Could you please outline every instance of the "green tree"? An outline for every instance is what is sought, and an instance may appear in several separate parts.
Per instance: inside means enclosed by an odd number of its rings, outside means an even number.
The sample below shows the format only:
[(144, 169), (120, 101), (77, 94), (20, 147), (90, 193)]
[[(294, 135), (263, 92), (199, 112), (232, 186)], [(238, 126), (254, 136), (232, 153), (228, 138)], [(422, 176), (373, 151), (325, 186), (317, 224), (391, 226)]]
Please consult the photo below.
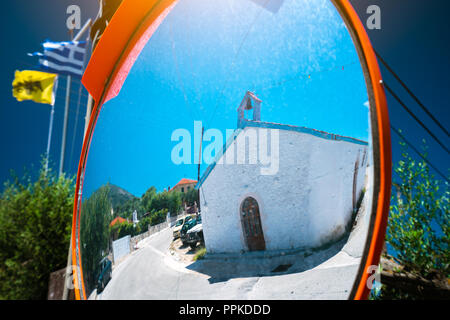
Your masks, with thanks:
[(44, 168), (45, 159), (35, 181), (28, 175), (21, 179), (16, 178), (11, 182), (5, 183), (4, 190), (0, 197), (0, 299), (46, 299), (50, 273), (66, 267), (70, 238), (73, 205), (74, 187), (74, 179), (63, 175), (59, 177), (50, 169), (46, 172)]
[(149, 208), (151, 212), (155, 211), (159, 211), (163, 209), (167, 209), (172, 214), (176, 214), (181, 211), (182, 201), (181, 193), (177, 191), (173, 191), (169, 192), (164, 190), (163, 192), (156, 194), (152, 199), (150, 208)]
[(141, 219), (138, 224), (139, 228), (141, 231), (142, 232), (146, 232), (151, 224), (152, 220), (151, 216), (147, 216), (147, 217)]
[(142, 205), (145, 212), (150, 212), (151, 210), (153, 198), (156, 196), (157, 192), (155, 187), (153, 186), (152, 185), (142, 196)]
[(167, 208), (170, 213), (175, 215), (179, 213), (181, 211), (182, 207), (182, 197), (180, 192), (174, 191), (172, 192), (167, 192), (169, 195), (169, 204)]
[(110, 231), (109, 231), (111, 238), (112, 241), (117, 240), (119, 238), (119, 234), (120, 228), (121, 223), (117, 222), (112, 226), (110, 226)]
[(142, 216), (145, 211), (142, 204), (141, 198), (132, 198), (121, 205), (117, 206), (114, 212), (115, 217), (119, 216), (123, 218), (131, 220), (133, 211), (136, 210), (138, 213), (138, 219)]
[(182, 201), (186, 203), (189, 207), (190, 206), (194, 205), (194, 202), (196, 202), (198, 206), (199, 202), (199, 194), (197, 189), (191, 189), (185, 193), (182, 194)]
[(150, 225), (152, 226), (158, 224), (159, 224), (165, 221), (167, 216), (168, 210), (169, 209), (161, 209), (161, 210), (154, 212), (153, 211), (150, 217)]
[(129, 235), (132, 237), (136, 235), (136, 230), (133, 224), (133, 223), (128, 222), (124, 222), (120, 224), (118, 231), (118, 238), (121, 238), (126, 236)]
[(99, 263), (101, 259), (109, 253), (109, 243), (110, 237), (109, 230), (109, 225), (111, 221), (111, 205), (109, 197), (109, 186), (105, 185), (97, 190), (86, 200), (82, 204), (81, 212), (80, 233), (82, 260), (84, 279), (88, 287), (88, 291), (92, 290), (96, 282), (99, 271)]
[[(393, 186), (389, 220), (386, 236), (386, 240), (388, 247), (399, 264), (403, 266), (403, 271), (420, 277), (424, 279), (442, 278), (447, 279), (450, 275), (450, 253), (449, 249), (450, 239), (450, 219), (448, 205), (449, 198), (448, 183), (435, 178), (430, 172), (428, 164), (424, 160), (416, 161), (407, 152), (406, 147), (402, 143), (402, 158), (395, 167), (394, 171), (396, 175)], [(392, 298), (415, 298), (412, 294), (402, 291), (398, 288), (391, 288), (383, 286), (381, 292), (381, 297)]]

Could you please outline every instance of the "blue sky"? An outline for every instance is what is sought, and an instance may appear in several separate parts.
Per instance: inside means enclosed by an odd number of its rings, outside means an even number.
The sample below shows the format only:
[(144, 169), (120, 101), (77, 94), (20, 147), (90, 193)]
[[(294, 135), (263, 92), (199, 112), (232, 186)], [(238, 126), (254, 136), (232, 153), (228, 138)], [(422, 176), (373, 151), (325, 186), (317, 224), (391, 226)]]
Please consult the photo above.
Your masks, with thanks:
[[(12, 96), (12, 83), (15, 70), (39, 70), (37, 57), (27, 57), (27, 53), (42, 51), (41, 43), (48, 39), (55, 41), (66, 41), (70, 39), (66, 24), (66, 10), (69, 5), (77, 4), (82, 8), (81, 18), (83, 23), (89, 18), (96, 16), (98, 9), (97, 1), (87, 0), (42, 0), (38, 1), (20, 0), (8, 0), (1, 3), (2, 15), (0, 22), (0, 30), (2, 42), (2, 49), (0, 53), (0, 145), (2, 152), (0, 159), (0, 183), (3, 184), (10, 177), (10, 170), (14, 170), (20, 178), (26, 167), (33, 176), (39, 167), (40, 157), (46, 152), (49, 123), (50, 106), (29, 101), (18, 102)], [(78, 95), (81, 82), (74, 78), (71, 90), (71, 99), (69, 115), (65, 170), (72, 175), (76, 174), (81, 147), (86, 103), (87, 99), (87, 91), (82, 88), (79, 112), (77, 117)], [(58, 171), (61, 142), (66, 82), (66, 76), (60, 76), (55, 105), (55, 116), (51, 149), (51, 161), (54, 168)]]
[(358, 58), (350, 37), (336, 10), (328, 1), (318, 1), (312, 6), (309, 1), (286, 2), (276, 15), (249, 1), (232, 1), (216, 3), (209, 1), (181, 1), (168, 16), (150, 40), (133, 67), (118, 97), (106, 103), (97, 122), (88, 160), (84, 190), (85, 196), (107, 181), (120, 186), (139, 196), (154, 184), (159, 190), (172, 186), (183, 177), (197, 179), (197, 165), (174, 165), (171, 160), (171, 150), (177, 143), (171, 141), (171, 133), (178, 128), (185, 128), (193, 133), (194, 120), (202, 121), (205, 129), (214, 128), (222, 130), (236, 128), (238, 106), (246, 91), (251, 89), (262, 101), (262, 120), (314, 128), (366, 140), (368, 139), (368, 109), (364, 104), (367, 100), (366, 88)]
[[(49, 107), (31, 102), (18, 102), (11, 96), (11, 84), (15, 70), (36, 69), (37, 64), (34, 58), (27, 57), (27, 52), (39, 51), (41, 42), (47, 39), (62, 41), (70, 39), (65, 25), (67, 5), (76, 4), (81, 6), (83, 22), (97, 14), (97, 2), (90, 0), (42, 0), (38, 1), (20, 0), (2, 1), (1, 35), (4, 45), (0, 51), (0, 67), (2, 71), (0, 78), (0, 143), (3, 153), (0, 159), (0, 182), (10, 179), (9, 169), (14, 169), (20, 177), (24, 167), (38, 166), (40, 155), (45, 152), (48, 132)], [(371, 3), (381, 7), (382, 30), (367, 30), (374, 47), (400, 76), (436, 117), (447, 127), (450, 117), (449, 99), (450, 45), (446, 40), (449, 32), (448, 15), (450, 3), (446, 1), (398, 0), (394, 1), (378, 0), (350, 0), (363, 22), (367, 19), (366, 9)], [(288, 122), (298, 121), (299, 125), (318, 127), (312, 118), (305, 119), (301, 111), (310, 105), (304, 99), (317, 97), (321, 91), (312, 89), (320, 76), (325, 80), (334, 75), (343, 76), (348, 73), (325, 73), (313, 75), (311, 81), (298, 81), (296, 95), (300, 97), (301, 106), (291, 118), (288, 113), (267, 113), (268, 108), (284, 104), (275, 98), (278, 89), (279, 96), (289, 99), (282, 87), (260, 90), (265, 82), (249, 84), (263, 100), (263, 120)], [(442, 172), (448, 172), (449, 157), (405, 111), (387, 94), (391, 124), (402, 129), (406, 137), (418, 147), (424, 138), (429, 146), (429, 158)], [(84, 123), (86, 92), (82, 96), (76, 134), (71, 158), (73, 129), (75, 124), (79, 83), (75, 81), (72, 88), (72, 101), (69, 114), (69, 130), (66, 172), (72, 174), (76, 173)], [(208, 101), (220, 101), (216, 118), (223, 122), (218, 125), (205, 120), (206, 127), (235, 127), (235, 109), (243, 94), (240, 90), (233, 91), (234, 83), (231, 76), (228, 88), (220, 99), (203, 95), (200, 99), (205, 108), (212, 108)], [(57, 98), (54, 133), (51, 155), (54, 165), (57, 169), (60, 150), (63, 112), (65, 80), (62, 76)], [(384, 78), (397, 93), (447, 146), (448, 140), (407, 95), (382, 66), (381, 70)], [(238, 21), (230, 33), (239, 39), (233, 38), (233, 53), (237, 50), (241, 40), (255, 16), (255, 10), (248, 10), (248, 17)], [(196, 170), (186, 168), (177, 172), (168, 169), (164, 181), (171, 186), (182, 176), (196, 177)], [(172, 118), (190, 119), (188, 125), (193, 126), (182, 96), (179, 92), (173, 96), (185, 110), (182, 115), (178, 109), (170, 110)], [(190, 74), (196, 93), (201, 85), (214, 86), (209, 82), (199, 80), (200, 76), (189, 71), (184, 76), (180, 70), (181, 78)], [(174, 31), (174, 38), (179, 65), (183, 62), (182, 46)], [(392, 133), (393, 161), (399, 160), (398, 138)], [(187, 91), (191, 107), (200, 105), (192, 94)], [(117, 100), (121, 98), (134, 75), (135, 67)], [(170, 86), (180, 87), (172, 70)], [(167, 53), (166, 58), (171, 59), (171, 46), (159, 47)], [(224, 79), (216, 85), (216, 94), (222, 90)], [(164, 72), (152, 69), (156, 66), (148, 64), (148, 69), (159, 75)], [(143, 60), (151, 43), (149, 43), (136, 65)], [(268, 13), (262, 13), (257, 21), (267, 20)], [(243, 44), (241, 52), (251, 54), (250, 50)], [(251, 6), (251, 2), (242, 1), (242, 5)], [(280, 69), (279, 78), (287, 75)], [(255, 34), (252, 30), (247, 37), (252, 38)], [(297, 71), (304, 67), (299, 62)], [(186, 124), (176, 122), (181, 128)], [(155, 149), (154, 154), (160, 154), (159, 149)], [(163, 135), (159, 141), (167, 141)], [(241, 60), (237, 58), (236, 69)], [(187, 14), (187, 21), (193, 22)], [(303, 95), (307, 89), (310, 95)], [(209, 110), (207, 116), (214, 112)], [(162, 169), (158, 166), (154, 171)], [(116, 103), (113, 99), (110, 104)]]
[[(449, 57), (450, 51), (448, 13), (450, 9), (450, 2), (439, 0), (428, 1), (412, 0), (398, 0), (394, 1), (378, 0), (349, 0), (363, 21), (369, 16), (364, 12), (369, 5), (378, 5), (381, 10), (381, 30), (367, 30), (373, 46), (383, 58), (437, 119), (449, 130), (450, 110), (449, 106), (450, 96), (450, 61)], [(428, 160), (443, 173), (450, 177), (450, 156), (399, 104), (390, 94), (386, 92), (390, 119), (391, 124), (402, 130), (403, 134), (417, 149), (421, 149), (423, 139), (428, 147)], [(428, 117), (385, 68), (380, 64), (383, 79), (431, 131), (448, 147), (450, 142), (450, 138)], [(392, 140), (393, 162), (397, 163), (401, 156), (400, 139), (395, 133), (391, 133)], [(439, 180), (444, 181), (432, 168), (431, 171)], [(419, 159), (413, 151), (409, 149), (410, 153), (415, 159)], [(393, 180), (398, 179), (394, 173)]]

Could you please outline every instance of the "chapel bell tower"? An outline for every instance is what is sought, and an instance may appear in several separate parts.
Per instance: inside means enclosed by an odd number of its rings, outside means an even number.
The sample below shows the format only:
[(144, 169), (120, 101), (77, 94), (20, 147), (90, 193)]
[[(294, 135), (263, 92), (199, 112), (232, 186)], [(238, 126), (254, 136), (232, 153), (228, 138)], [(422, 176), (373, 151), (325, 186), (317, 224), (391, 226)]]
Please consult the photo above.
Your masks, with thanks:
[[(244, 97), (239, 106), (238, 111), (238, 125), (237, 123), (238, 128), (244, 127), (243, 126), (246, 121), (261, 121), (261, 103), (262, 101), (253, 93), (249, 91), (247, 91)], [(253, 110), (253, 115), (252, 119), (249, 119), (245, 118), (245, 111), (250, 111), (248, 110)]]

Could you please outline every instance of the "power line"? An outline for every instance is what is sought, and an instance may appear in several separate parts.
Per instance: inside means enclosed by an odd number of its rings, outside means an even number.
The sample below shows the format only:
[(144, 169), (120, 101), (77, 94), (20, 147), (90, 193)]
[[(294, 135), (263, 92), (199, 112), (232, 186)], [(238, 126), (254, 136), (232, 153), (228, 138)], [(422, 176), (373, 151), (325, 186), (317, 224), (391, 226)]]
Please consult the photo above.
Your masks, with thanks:
[(384, 81), (384, 86), (388, 91), (397, 101), (417, 122), (421, 125), (423, 129), (425, 129), (430, 136), (448, 153), (450, 154), (450, 152), (448, 148), (434, 135), (420, 119), (416, 116), (415, 115), (403, 102)]
[(443, 178), (448, 182), (449, 182), (449, 179), (432, 164), (428, 161), (428, 159), (421, 154), (401, 133), (401, 131), (397, 129), (392, 125), (390, 125), (391, 129), (414, 151), (432, 168)]
[(422, 109), (436, 124), (438, 126), (446, 133), (447, 137), (450, 136), (449, 133), (444, 127), (431, 113), (423, 104), (413, 93), (400, 78), (393, 70), (377, 52), (375, 50), (375, 53), (378, 58), (382, 63), (391, 73), (402, 86), (411, 96)]

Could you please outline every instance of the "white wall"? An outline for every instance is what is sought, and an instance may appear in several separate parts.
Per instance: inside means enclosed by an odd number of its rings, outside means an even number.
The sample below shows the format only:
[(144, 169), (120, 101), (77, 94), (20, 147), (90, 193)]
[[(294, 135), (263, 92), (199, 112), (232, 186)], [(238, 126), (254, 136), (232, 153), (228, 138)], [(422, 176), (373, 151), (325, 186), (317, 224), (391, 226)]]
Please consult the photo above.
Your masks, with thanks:
[(123, 257), (130, 253), (130, 245), (131, 237), (132, 236), (128, 235), (126, 236), (121, 238), (117, 240), (113, 241), (112, 245), (113, 251), (113, 258), (115, 264), (118, 261)]
[[(257, 200), (260, 208), (261, 220), (267, 250), (287, 249), (319, 246), (343, 234), (347, 223), (351, 217), (352, 211), (353, 174), (356, 159), (359, 157), (360, 168), (358, 176), (358, 191), (363, 187), (366, 162), (362, 163), (364, 152), (367, 146), (342, 141), (328, 140), (308, 134), (293, 131), (279, 130), (279, 172), (275, 175), (260, 175), (260, 165), (243, 164), (217, 164), (201, 186), (200, 198), (205, 241), (207, 252), (237, 252), (247, 249), (241, 226), (239, 208), (244, 198), (251, 196)], [(239, 136), (249, 130), (260, 130), (262, 129), (245, 127)], [(226, 153), (231, 152), (232, 148), (228, 148)]]

